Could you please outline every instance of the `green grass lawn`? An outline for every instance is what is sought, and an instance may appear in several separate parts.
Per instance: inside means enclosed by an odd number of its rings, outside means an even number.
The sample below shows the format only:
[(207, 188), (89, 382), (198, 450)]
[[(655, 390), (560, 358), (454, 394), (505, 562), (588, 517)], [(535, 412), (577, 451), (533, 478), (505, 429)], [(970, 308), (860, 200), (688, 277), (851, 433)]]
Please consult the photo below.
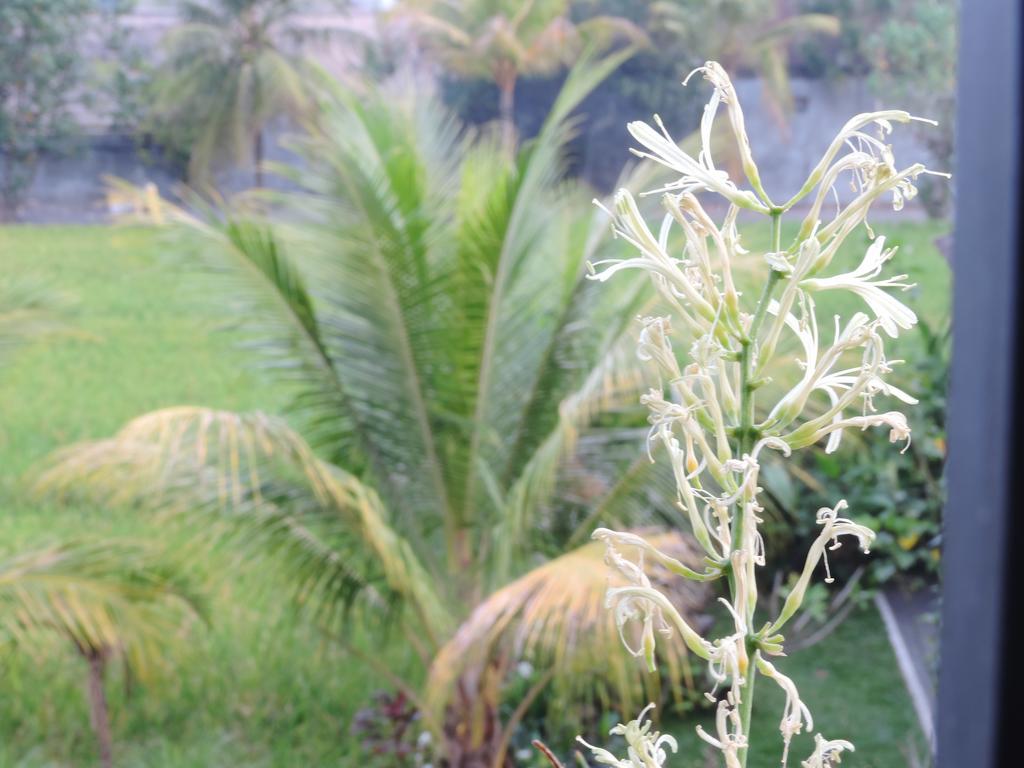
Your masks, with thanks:
[[(186, 403), (279, 412), (287, 394), (248, 371), (229, 334), (218, 332), (215, 315), (203, 309), (202, 295), (152, 231), (139, 228), (0, 228), (0, 264), (5, 273), (36, 275), (74, 300), (73, 333), (32, 344), (0, 371), (0, 548), (6, 553), (68, 535), (162, 537), (174, 536), (139, 512), (83, 506), (69, 508), (31, 502), (24, 492), (26, 472), (50, 451), (73, 440), (109, 435), (129, 418), (154, 408)], [(144, 686), (109, 685), (119, 764), (135, 766), (362, 766), (348, 731), (350, 718), (372, 691), (385, 686), (360, 665), (291, 620), (285, 593), (240, 562), (225, 563), (237, 577), (219, 581), (212, 598), (212, 627), (198, 632), (173, 677)], [(778, 665), (797, 680), (827, 736), (853, 739), (859, 749), (843, 765), (877, 768), (905, 765), (904, 746), (919, 735), (878, 615), (867, 609), (851, 618), (829, 641)], [(87, 766), (97, 764), (84, 697), (84, 668), (72, 652), (58, 646), (39, 648), (36, 657), (0, 658), (0, 766)], [(942, 230), (929, 223), (879, 227), (904, 246), (900, 268), (921, 284), (909, 299), (930, 322), (943, 319), (948, 305), (949, 272), (931, 242)], [(673, 725), (687, 755), (671, 763), (681, 768), (704, 766), (690, 723)], [(760, 707), (754, 728), (773, 747), (779, 707)], [(751, 768), (777, 764), (777, 752), (754, 752)], [(409, 663), (402, 648), (386, 650), (393, 664)], [(800, 760), (808, 751), (802, 742), (793, 749)], [(782, 701), (774, 692), (765, 695), (772, 705)]]
[[(41, 505), (26, 499), (24, 473), (50, 451), (74, 440), (109, 435), (127, 420), (150, 409), (188, 403), (238, 409), (280, 410), (285, 394), (250, 374), (215, 318), (204, 312), (193, 282), (165, 254), (155, 233), (139, 229), (67, 228), (0, 228), (0, 262), (7, 273), (33, 275), (73, 298), (72, 334), (42, 341), (20, 351), (0, 373), (0, 545), (5, 553), (65, 536), (165, 537), (169, 534), (137, 511)], [(352, 715), (380, 685), (366, 670), (293, 623), (285, 594), (246, 570), (245, 563), (230, 563), (241, 576), (221, 582), (212, 598), (212, 627), (193, 634), (194, 643), (173, 677), (131, 691), (129, 702), (117, 680), (109, 686), (119, 764), (137, 766), (243, 766), (356, 765), (347, 726)], [(96, 760), (84, 697), (84, 666), (67, 647), (41, 648), (37, 659), (0, 659), (0, 766), (94, 765)]]

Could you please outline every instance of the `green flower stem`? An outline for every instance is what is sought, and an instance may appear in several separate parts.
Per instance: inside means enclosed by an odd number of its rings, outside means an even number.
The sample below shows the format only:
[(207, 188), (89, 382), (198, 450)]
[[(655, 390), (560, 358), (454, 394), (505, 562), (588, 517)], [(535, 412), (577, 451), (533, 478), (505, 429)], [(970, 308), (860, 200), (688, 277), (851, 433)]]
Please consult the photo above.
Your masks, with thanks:
[[(744, 683), (741, 687), (740, 720), (742, 733), (748, 744), (752, 715), (752, 706), (757, 669), (754, 659), (755, 648), (748, 635), (747, 643), (748, 667)], [(747, 763), (748, 748), (744, 747), (736, 752), (741, 765), (745, 768)]]
[[(772, 269), (764, 286), (745, 338), (741, 340), (740, 363), (741, 388), (740, 395), (740, 424), (737, 433), (737, 453), (740, 458), (751, 451), (758, 435), (754, 426), (755, 392), (757, 385), (752, 376), (755, 363), (755, 347), (758, 334), (766, 316), (772, 293), (782, 276), (778, 271)], [(748, 634), (746, 641), (746, 650), (749, 661), (743, 684), (740, 688), (740, 721), (742, 734), (749, 743), (753, 695), (757, 670), (752, 660), (755, 649), (755, 639), (750, 629), (753, 625), (752, 616), (747, 616)], [(744, 532), (744, 509), (739, 509), (733, 514), (732, 539), (734, 549), (742, 543)], [(777, 208), (771, 211), (772, 227), (772, 248), (775, 253), (780, 250), (781, 232), (781, 210)], [(734, 604), (736, 600), (736, 579), (730, 571), (729, 584)], [(744, 748), (737, 751), (741, 766), (746, 766), (748, 749)], [(755, 606), (751, 606), (751, 614)]]

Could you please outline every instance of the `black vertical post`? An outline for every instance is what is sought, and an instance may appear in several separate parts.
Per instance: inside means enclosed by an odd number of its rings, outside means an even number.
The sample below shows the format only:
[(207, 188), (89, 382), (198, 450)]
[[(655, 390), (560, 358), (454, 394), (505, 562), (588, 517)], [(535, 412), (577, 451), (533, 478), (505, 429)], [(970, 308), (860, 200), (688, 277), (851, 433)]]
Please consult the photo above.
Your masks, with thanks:
[(1020, 244), (1022, 8), (1019, 0), (961, 0), (957, 135), (953, 350), (948, 421), (949, 440), (948, 487), (944, 542), (944, 598), (937, 740), (938, 768), (992, 768), (1024, 764), (1020, 749), (1009, 748), (1022, 735), (1010, 720), (1023, 703), (1010, 700), (1004, 682), (1021, 669), (1013, 654), (1019, 654), (1020, 636), (1008, 642), (1013, 611), (1019, 610), (1024, 550), (1015, 550), (1016, 568), (1010, 568), (1010, 544), (1022, 527), (1014, 520), (1024, 513), (1024, 496), (1013, 491), (1024, 480), (1021, 403), (1024, 398), (1024, 377), (1015, 369), (1021, 362)]

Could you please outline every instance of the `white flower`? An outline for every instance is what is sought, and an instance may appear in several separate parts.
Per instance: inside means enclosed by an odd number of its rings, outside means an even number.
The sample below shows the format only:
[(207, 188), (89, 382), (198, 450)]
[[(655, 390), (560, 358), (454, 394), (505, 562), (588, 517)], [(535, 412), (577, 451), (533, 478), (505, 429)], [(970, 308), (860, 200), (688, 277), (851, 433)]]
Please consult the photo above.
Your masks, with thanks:
[(844, 751), (855, 752), (853, 744), (844, 740), (825, 740), (820, 734), (816, 734), (814, 751), (810, 757), (800, 764), (805, 768), (831, 768), (841, 762), (841, 753)]
[(678, 748), (676, 740), (670, 735), (663, 735), (656, 731), (651, 731), (652, 725), (651, 720), (645, 720), (645, 716), (656, 705), (648, 704), (635, 719), (626, 724), (618, 724), (609, 731), (610, 735), (622, 735), (627, 744), (627, 759), (620, 759), (607, 750), (592, 745), (577, 735), (577, 741), (589, 749), (598, 763), (616, 768), (663, 768), (669, 755), (666, 748), (674, 754)]
[(736, 140), (742, 166), (745, 174), (756, 192), (765, 202), (770, 204), (760, 179), (759, 172), (753, 158), (741, 105), (732, 82), (725, 70), (717, 61), (707, 61), (705, 65), (692, 71), (684, 81), (684, 86), (695, 73), (701, 72), (705, 78), (715, 89), (711, 100), (705, 109), (701, 125), (702, 147), (702, 160), (705, 156), (710, 165), (711, 129), (719, 103), (725, 104), (731, 128)]
[[(655, 631), (667, 636), (671, 631), (657, 603), (648, 598), (645, 593), (656, 593), (644, 569), (643, 555), (648, 549), (656, 551), (641, 538), (631, 534), (623, 534), (602, 528), (595, 531), (592, 538), (605, 542), (606, 550), (605, 561), (622, 575), (629, 584), (643, 589), (640, 593), (626, 592), (621, 588), (611, 588), (607, 591), (606, 604), (613, 610), (616, 624), (622, 644), (632, 656), (643, 659), (651, 672), (655, 671)], [(635, 621), (641, 623), (641, 642), (639, 647), (634, 648), (626, 638), (625, 627)], [(616, 546), (620, 542), (639, 548), (639, 560), (635, 563), (623, 556)]]
[[(670, 635), (673, 626), (680, 631), (683, 640), (699, 657), (707, 659), (712, 647), (690, 627), (668, 599), (652, 585), (644, 567), (644, 557), (647, 553), (659, 564), (675, 574), (697, 580), (704, 580), (718, 576), (717, 572), (698, 574), (676, 559), (662, 552), (637, 535), (598, 528), (591, 537), (604, 542), (606, 547), (606, 562), (626, 580), (627, 586), (610, 587), (606, 594), (606, 605), (613, 613), (622, 644), (631, 655), (644, 660), (649, 670), (655, 671), (656, 632), (664, 636)], [(633, 647), (625, 636), (626, 625), (638, 621), (641, 626), (641, 641), (639, 647)], [(620, 546), (634, 547), (638, 553), (637, 563), (630, 560), (619, 551)]]
[(801, 605), (809, 584), (819, 560), (824, 559), (826, 572), (826, 583), (832, 581), (827, 558), (826, 547), (831, 542), (829, 549), (834, 550), (840, 546), (839, 537), (845, 535), (854, 535), (865, 553), (869, 553), (871, 544), (875, 537), (875, 533), (865, 526), (855, 523), (850, 519), (838, 517), (839, 510), (847, 508), (846, 500), (841, 500), (832, 508), (822, 508), (818, 510), (817, 521), (822, 530), (808, 551), (803, 569), (796, 583), (786, 599), (778, 618), (761, 632), (762, 636), (767, 638), (776, 634), (795, 613)]
[(716, 714), (716, 734), (714, 738), (704, 730), (699, 724), (696, 729), (698, 736), (703, 740), (722, 752), (726, 768), (741, 768), (738, 751), (747, 747), (747, 742), (742, 733), (739, 713), (730, 693), (729, 700), (720, 700)]
[(645, 362), (654, 361), (667, 373), (671, 375), (678, 375), (678, 364), (672, 349), (670, 338), (672, 333), (671, 320), (668, 316), (648, 317), (640, 318), (642, 329), (639, 335), (637, 347), (637, 358)]
[[(592, 535), (592, 539), (603, 542), (606, 547), (606, 562), (616, 568), (632, 584), (647, 587), (651, 586), (647, 577), (643, 570), (643, 556), (649, 556), (656, 563), (675, 574), (690, 578), (703, 578), (703, 575), (696, 573), (677, 559), (659, 550), (642, 537), (634, 533), (613, 531), (606, 528), (597, 528)], [(619, 547), (633, 547), (640, 555), (641, 559), (639, 563), (634, 563), (624, 558), (619, 551)]]
[[(731, 83), (719, 65), (711, 63), (696, 71), (703, 71), (715, 87), (713, 94), (705, 109), (701, 124), (701, 149), (697, 159), (684, 152), (666, 130), (659, 116), (653, 116), (658, 130), (640, 120), (628, 123), (627, 128), (635, 140), (643, 146), (643, 150), (631, 149), (635, 155), (652, 160), (678, 173), (680, 178), (653, 192), (676, 191), (684, 194), (704, 190), (716, 192), (737, 206), (765, 213), (769, 210), (752, 192), (738, 189), (730, 179), (728, 173), (715, 167), (710, 152), (711, 130), (719, 105), (725, 96), (730, 106), (737, 103)], [(745, 133), (740, 141), (742, 154), (749, 158), (749, 145)]]
[(898, 335), (898, 328), (909, 329), (917, 322), (917, 316), (911, 309), (886, 292), (883, 288), (896, 288), (905, 290), (913, 286), (902, 282), (908, 276), (900, 275), (881, 280), (874, 280), (880, 273), (885, 262), (893, 256), (895, 249), (884, 250), (885, 237), (877, 237), (867, 250), (859, 266), (852, 272), (826, 278), (809, 278), (802, 281), (800, 286), (812, 291), (839, 289), (849, 290), (860, 296), (869, 306), (888, 335), (894, 338)]
[(742, 620), (731, 606), (727, 606), (734, 620), (734, 626), (739, 625), (741, 630), (716, 640), (712, 643), (708, 669), (709, 675), (715, 683), (715, 689), (721, 684), (728, 682), (735, 686), (743, 684), (744, 676), (741, 667), (746, 664), (747, 660), (744, 644), (746, 639), (746, 627), (742, 625)]
[[(885, 382), (871, 371), (866, 373), (860, 369), (852, 369), (827, 375), (815, 383), (815, 387), (826, 392), (836, 412), (833, 418), (833, 423), (843, 422), (840, 393), (844, 390), (849, 391), (855, 390), (863, 400), (865, 415), (874, 410), (873, 399), (878, 394), (895, 397), (905, 403), (912, 405), (917, 404), (918, 400), (902, 390)], [(840, 427), (830, 434), (826, 447), (826, 453), (833, 453), (838, 449), (843, 431)]]
[(788, 277), (793, 274), (794, 267), (785, 252), (769, 252), (765, 254), (764, 259), (771, 269), (778, 272), (783, 276)]
[[(819, 389), (829, 396), (832, 407), (827, 416), (814, 420), (812, 426), (805, 426), (804, 431), (813, 431), (814, 425), (828, 420), (839, 421), (842, 417), (842, 410), (857, 397), (864, 397), (864, 411), (872, 410), (871, 396), (879, 393), (895, 395), (906, 402), (914, 400), (908, 394), (883, 382), (879, 375), (889, 372), (883, 353), (883, 345), (875, 330), (876, 320), (873, 324), (864, 313), (856, 312), (842, 329), (837, 316), (833, 344), (819, 353), (819, 336), (813, 301), (804, 296), (802, 316), (807, 321), (799, 321), (791, 314), (786, 314), (784, 322), (797, 337), (803, 346), (804, 358), (797, 363), (804, 370), (801, 380), (779, 400), (772, 410), (766, 425), (778, 429), (790, 423), (802, 412), (811, 393)], [(864, 348), (862, 364), (859, 368), (831, 372), (832, 368), (845, 353), (860, 347)], [(778, 305), (773, 303), (769, 308), (770, 315), (780, 312)], [(829, 453), (839, 444), (837, 435), (834, 446), (830, 441)]]
[(813, 719), (809, 710), (800, 698), (796, 687), (792, 680), (777, 670), (773, 665), (758, 654), (756, 659), (758, 668), (765, 676), (774, 680), (785, 693), (786, 699), (782, 718), (780, 724), (780, 732), (783, 738), (784, 744), (782, 763), (786, 764), (792, 737), (801, 733), (805, 725), (808, 731), (813, 729)]
[[(736, 90), (721, 66), (711, 61), (698, 69), (714, 88), (700, 123), (700, 150), (692, 156), (680, 148), (656, 116), (653, 124), (631, 122), (629, 132), (641, 146), (633, 152), (672, 170), (677, 175), (660, 190), (667, 211), (656, 234), (645, 222), (632, 195), (623, 189), (615, 197), (613, 230), (637, 252), (591, 265), (591, 277), (601, 282), (626, 269), (646, 269), (689, 343), (674, 350), (668, 317), (644, 317), (637, 355), (656, 364), (658, 377), (641, 401), (649, 410), (648, 456), (660, 442), (668, 456), (677, 489), (677, 500), (706, 556), (699, 574), (633, 534), (599, 529), (594, 535), (607, 545), (607, 560), (625, 579), (606, 591), (623, 644), (653, 670), (656, 633), (679, 632), (685, 646), (708, 664), (714, 692), (727, 685), (711, 734), (698, 727), (698, 736), (721, 752), (726, 768), (740, 768), (748, 737), (751, 684), (758, 672), (776, 681), (786, 698), (779, 726), (787, 759), (792, 737), (813, 729), (812, 716), (792, 681), (764, 658), (785, 653), (781, 629), (798, 611), (821, 562), (828, 582), (833, 581), (827, 554), (851, 535), (867, 553), (876, 534), (841, 514), (846, 501), (817, 511), (818, 534), (777, 618), (752, 636), (759, 605), (757, 567), (766, 564), (758, 483), (763, 450), (770, 448), (785, 454), (827, 438), (826, 451), (835, 451), (846, 428), (888, 427), (891, 442), (911, 439), (907, 418), (898, 411), (876, 412), (874, 398), (882, 394), (913, 406), (915, 398), (886, 381), (892, 362), (885, 358), (883, 332), (892, 338), (916, 324), (916, 314), (892, 294), (909, 288), (905, 275), (883, 278), (881, 270), (894, 253), (866, 224), (872, 204), (891, 192), (896, 210), (917, 192), (913, 184), (926, 169), (921, 163), (899, 169), (887, 138), (893, 123), (913, 120), (909, 113), (891, 110), (858, 115), (844, 126), (797, 194), (783, 205), (774, 204), (764, 190), (752, 155)], [(650, 583), (644, 560), (688, 579), (707, 580), (729, 574), (729, 600), (723, 599), (734, 626), (725, 635), (707, 640), (690, 627), (669, 598)], [(745, 295), (736, 290), (731, 268), (741, 250), (735, 221), (741, 208), (773, 217), (773, 244), (762, 260), (747, 260), (768, 274), (761, 289)], [(661, 768), (677, 744), (652, 730), (644, 710), (636, 720), (611, 730), (625, 737), (630, 749), (625, 759), (588, 744), (598, 764), (618, 768)], [(869, 311), (852, 313), (844, 323), (837, 316), (831, 345), (820, 335), (813, 294), (838, 288), (863, 299)], [(723, 106), (738, 145), (745, 181), (735, 180), (716, 166), (711, 152), (713, 122)], [(845, 274), (825, 276), (837, 252), (862, 223), (872, 240), (858, 266)], [(852, 745), (844, 741), (827, 741), (819, 734), (805, 768), (831, 768)], [(779, 217), (807, 195), (810, 208), (794, 241), (782, 244)], [(782, 336), (792, 331), (800, 345), (796, 369), (773, 365)], [(726, 198), (730, 207), (719, 225), (695, 197), (706, 190)], [(782, 397), (771, 407), (754, 393), (789, 373)], [(843, 206), (835, 193), (836, 184), (851, 176), (856, 196)], [(821, 218), (830, 196), (835, 198), (835, 216)], [(828, 405), (807, 414), (810, 399), (828, 400)], [(639, 622), (639, 637), (624, 630), (631, 622)]]
[[(823, 507), (819, 509), (817, 515), (817, 523), (823, 527), (818, 539), (823, 543), (831, 540), (832, 544), (827, 550), (836, 550), (842, 545), (838, 538), (843, 535), (851, 535), (857, 538), (858, 542), (865, 554), (870, 554), (870, 546), (876, 535), (872, 530), (847, 518), (842, 518), (837, 515), (839, 511), (848, 507), (846, 500), (841, 500), (832, 508)], [(830, 584), (833, 580), (829, 568), (827, 554), (823, 547), (822, 554), (826, 571), (826, 582)]]
[[(885, 179), (896, 175), (891, 149), (883, 140), (892, 130), (892, 122), (918, 121), (935, 125), (934, 121), (915, 117), (903, 110), (884, 110), (878, 112), (858, 114), (849, 120), (836, 136), (799, 191), (782, 208), (788, 209), (819, 186), (819, 192), (812, 213), (816, 217), (822, 199), (830, 193), (842, 171), (853, 170), (862, 194)], [(874, 124), (880, 133), (877, 138), (865, 133), (864, 129)], [(837, 157), (844, 147), (852, 149), (849, 154), (837, 161)]]
[[(886, 426), (890, 427), (889, 438), (890, 442), (904, 441), (904, 446), (901, 453), (906, 451), (909, 447), (911, 439), (911, 430), (904, 414), (894, 411), (876, 414), (867, 414), (862, 416), (845, 418), (837, 420), (819, 430), (808, 440), (795, 441), (790, 438), (786, 440), (794, 447), (803, 447), (816, 442), (820, 439), (837, 431), (848, 428), (858, 428), (862, 430), (877, 426)], [(830, 442), (826, 450), (835, 450), (835, 444)]]
[(685, 260), (672, 258), (668, 254), (668, 226), (663, 226), (658, 237), (654, 236), (640, 212), (631, 193), (625, 189), (620, 189), (614, 196), (614, 212), (606, 210), (613, 218), (613, 233), (633, 246), (640, 254), (636, 257), (625, 259), (610, 259), (588, 263), (589, 278), (603, 282), (622, 270), (631, 269), (644, 269), (652, 274), (658, 287), (680, 311), (685, 319), (690, 320), (688, 312), (679, 302), (684, 302), (695, 310), (707, 321), (713, 321), (716, 311), (702, 294), (702, 286)]

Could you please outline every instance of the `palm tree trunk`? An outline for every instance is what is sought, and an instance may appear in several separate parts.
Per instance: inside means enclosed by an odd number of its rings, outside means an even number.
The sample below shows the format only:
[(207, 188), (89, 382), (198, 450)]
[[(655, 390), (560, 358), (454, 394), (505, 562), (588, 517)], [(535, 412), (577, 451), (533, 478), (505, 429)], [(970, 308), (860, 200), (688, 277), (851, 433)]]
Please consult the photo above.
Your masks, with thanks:
[(88, 683), (88, 696), (90, 711), (90, 721), (98, 743), (101, 763), (104, 768), (112, 768), (113, 764), (112, 749), (112, 737), (110, 727), (108, 707), (104, 687), (104, 676), (106, 659), (102, 651), (89, 650), (85, 655), (89, 666)]
[(256, 187), (263, 187), (263, 170), (262, 166), (264, 153), (263, 140), (263, 130), (257, 130), (254, 140), (253, 154), (254, 156), (254, 178)]
[(510, 155), (514, 153), (516, 140), (514, 105), (515, 88), (517, 77), (517, 73), (513, 65), (504, 63), (499, 64), (495, 76), (495, 80), (499, 90), (499, 121), (501, 128), (502, 146)]

